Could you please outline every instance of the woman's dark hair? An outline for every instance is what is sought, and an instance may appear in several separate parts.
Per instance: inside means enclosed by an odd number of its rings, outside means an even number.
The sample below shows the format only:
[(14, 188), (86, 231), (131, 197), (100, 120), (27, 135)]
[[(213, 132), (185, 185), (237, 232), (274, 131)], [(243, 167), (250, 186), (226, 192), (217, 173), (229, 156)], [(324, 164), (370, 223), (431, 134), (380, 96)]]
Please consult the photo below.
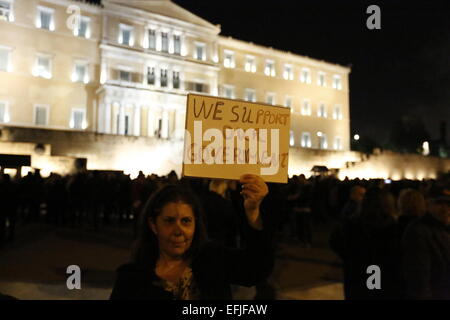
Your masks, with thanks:
[(396, 211), (394, 198), (390, 192), (386, 190), (383, 190), (377, 187), (371, 187), (366, 193), (363, 200), (361, 211), (361, 216), (363, 223), (367, 228), (372, 230), (377, 229), (383, 228), (395, 223), (395, 217)]
[(195, 220), (195, 227), (194, 236), (190, 247), (185, 254), (184, 259), (192, 258), (196, 256), (200, 249), (207, 239), (205, 226), (204, 225), (202, 208), (197, 198), (190, 189), (176, 184), (172, 184), (163, 187), (156, 191), (148, 200), (141, 213), (140, 224), (138, 238), (134, 246), (132, 257), (132, 261), (136, 263), (155, 266), (159, 255), (159, 250), (158, 239), (149, 226), (149, 219), (156, 221), (157, 216), (160, 214), (164, 206), (170, 203), (182, 202), (190, 206), (194, 214)]

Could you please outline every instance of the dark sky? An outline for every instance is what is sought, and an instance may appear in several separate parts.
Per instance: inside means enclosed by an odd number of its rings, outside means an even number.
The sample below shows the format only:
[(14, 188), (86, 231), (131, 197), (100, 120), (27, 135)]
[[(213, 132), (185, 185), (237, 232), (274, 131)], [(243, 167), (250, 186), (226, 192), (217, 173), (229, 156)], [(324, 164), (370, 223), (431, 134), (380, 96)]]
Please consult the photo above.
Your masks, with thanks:
[[(412, 113), (422, 117), (432, 138), (439, 138), (439, 122), (450, 118), (450, 1), (431, 0), (417, 2), (390, 0), (383, 1), (317, 0), (272, 0), (268, 1), (240, 0), (172, 0), (177, 4), (214, 24), (220, 24), (223, 35), (264, 45), (319, 59), (344, 65), (352, 64), (352, 72), (350, 76), (350, 93), (351, 127), (352, 132), (370, 136), (380, 143), (385, 142), (393, 121), (401, 115)], [(381, 30), (368, 30), (365, 22), (369, 16), (366, 11), (369, 4), (377, 4), (381, 9)], [(447, 141), (450, 141), (450, 127), (447, 131)]]

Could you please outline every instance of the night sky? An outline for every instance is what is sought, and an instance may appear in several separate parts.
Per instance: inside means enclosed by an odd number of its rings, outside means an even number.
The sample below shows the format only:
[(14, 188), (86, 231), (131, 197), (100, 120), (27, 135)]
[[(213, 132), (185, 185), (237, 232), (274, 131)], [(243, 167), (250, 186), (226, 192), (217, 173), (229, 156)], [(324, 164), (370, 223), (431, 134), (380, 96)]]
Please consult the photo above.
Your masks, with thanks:
[[(350, 80), (351, 132), (369, 136), (379, 143), (385, 143), (389, 136), (389, 132), (395, 119), (405, 114), (414, 114), (423, 118), (427, 129), (433, 139), (438, 139), (440, 121), (447, 120), (447, 141), (450, 141), (450, 1), (436, 1), (432, 0), (417, 2), (389, 0), (390, 1), (302, 0), (255, 1), (243, 0), (172, 0), (177, 4), (214, 24), (220, 24), (223, 35), (259, 44), (342, 65), (353, 65)], [(369, 16), (366, 11), (369, 4), (377, 4), (381, 9), (381, 30), (368, 30), (365, 22)]]

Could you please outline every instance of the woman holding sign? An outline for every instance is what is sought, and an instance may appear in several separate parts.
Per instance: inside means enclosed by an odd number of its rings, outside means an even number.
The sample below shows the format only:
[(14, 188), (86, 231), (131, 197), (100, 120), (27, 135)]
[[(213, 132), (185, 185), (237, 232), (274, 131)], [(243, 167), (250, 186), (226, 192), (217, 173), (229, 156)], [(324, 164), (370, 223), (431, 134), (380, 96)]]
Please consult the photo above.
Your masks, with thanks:
[(273, 268), (273, 255), (267, 231), (263, 224), (260, 212), (260, 204), (269, 191), (267, 185), (259, 176), (247, 174), (240, 177), (248, 226), (247, 244), (244, 250), (232, 249), (207, 241), (200, 206), (191, 192), (179, 186), (173, 185), (164, 187), (150, 198), (144, 210), (141, 233), (131, 263), (121, 266), (118, 270), (117, 278), (110, 299), (177, 299), (184, 300), (207, 299), (232, 299), (230, 284), (252, 286), (268, 276)]

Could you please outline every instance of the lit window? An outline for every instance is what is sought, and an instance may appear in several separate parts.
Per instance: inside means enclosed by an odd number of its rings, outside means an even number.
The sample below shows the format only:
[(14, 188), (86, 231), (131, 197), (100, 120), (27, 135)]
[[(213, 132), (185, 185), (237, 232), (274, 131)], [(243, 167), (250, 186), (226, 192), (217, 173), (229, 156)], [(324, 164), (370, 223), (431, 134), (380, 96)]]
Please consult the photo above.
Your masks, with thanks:
[(275, 103), (275, 94), (273, 93), (267, 93), (266, 99), (266, 103), (269, 104), (274, 105)]
[(123, 70), (119, 70), (119, 80), (125, 82), (131, 82), (132, 78), (131, 72), (129, 71)]
[(235, 97), (235, 90), (234, 86), (226, 85), (224, 85), (223, 88), (223, 93), (224, 97), (231, 99), (234, 99)]
[(206, 60), (205, 45), (204, 43), (196, 43), (195, 47), (194, 58), (198, 60)]
[(90, 19), (91, 18), (82, 16), (79, 22), (80, 22), (79, 26), (74, 28), (74, 35), (80, 37), (86, 38), (89, 39), (91, 35), (90, 24)]
[(341, 107), (340, 105), (336, 105), (333, 110), (333, 119), (342, 120), (343, 118)]
[(52, 61), (50, 57), (48, 56), (42, 55), (38, 55), (37, 57), (35, 66), (33, 70), (33, 75), (37, 77), (42, 77), (48, 79), (52, 78)]
[(123, 24), (120, 24), (119, 27), (120, 28), (119, 35), (119, 43), (123, 45), (132, 46), (134, 45), (134, 40), (133, 29), (135, 29), (131, 26)]
[(305, 148), (311, 148), (311, 136), (309, 132), (303, 132), (301, 136), (301, 146)]
[(311, 77), (310, 70), (306, 68), (302, 68), (300, 76), (300, 81), (303, 83), (311, 83)]
[(45, 105), (36, 105), (34, 111), (34, 124), (37, 125), (44, 126), (48, 125), (48, 115), (49, 117), (48, 111), (49, 107)]
[(341, 138), (339, 137), (335, 137), (334, 145), (334, 149), (337, 150), (342, 150), (342, 145)]
[(161, 32), (161, 51), (167, 53), (169, 49), (169, 41), (168, 34), (167, 32), (163, 32), (162, 34)]
[(287, 63), (284, 67), (284, 69), (283, 78), (287, 80), (293, 80), (294, 78), (293, 69), (292, 65), (287, 65)]
[(292, 98), (290, 97), (286, 97), (285, 100), (285, 107), (290, 108), (292, 107)]
[(327, 116), (327, 112), (326, 107), (324, 103), (319, 103), (317, 114), (318, 117), (322, 117), (326, 118)]
[(256, 64), (255, 57), (246, 55), (246, 59), (245, 66), (245, 71), (248, 72), (252, 72), (252, 73), (256, 72)]
[(72, 76), (72, 81), (75, 82), (84, 82), (86, 85), (89, 81), (88, 66), (87, 62), (80, 61), (75, 63), (74, 70)]
[(181, 36), (177, 35), (174, 35), (174, 54), (180, 55), (181, 53)]
[(155, 72), (155, 68), (153, 67), (148, 67), (147, 72), (147, 84), (152, 85), (156, 84), (155, 83), (155, 77), (156, 79)]
[(334, 75), (333, 78), (333, 88), (338, 90), (342, 90), (342, 85), (341, 76), (337, 75)]
[(306, 116), (310, 116), (311, 114), (311, 105), (309, 100), (303, 100), (301, 111), (301, 114)]
[(254, 89), (245, 89), (245, 101), (254, 102), (256, 102), (256, 93)]
[(149, 29), (148, 32), (148, 48), (154, 50), (155, 50), (156, 46), (156, 31), (153, 29)]
[(319, 132), (317, 133), (319, 140), (319, 148), (322, 149), (327, 149), (328, 147), (327, 142), (327, 138), (325, 134), (321, 132)]
[(326, 85), (325, 77), (325, 73), (321, 72), (319, 72), (318, 75), (317, 84), (320, 86), (325, 87)]
[(168, 70), (166, 69), (161, 69), (160, 72), (160, 86), (163, 87), (167, 87), (168, 85)]
[(178, 71), (173, 71), (173, 88), (175, 89), (179, 89), (180, 87), (180, 72)]
[(295, 142), (295, 139), (293, 130), (290, 130), (290, 146), (294, 146)]
[(86, 118), (85, 117), (86, 113), (85, 110), (81, 109), (72, 109), (72, 114), (70, 122), (70, 128), (74, 129), (83, 130), (87, 128)]
[(235, 66), (235, 61), (234, 52), (226, 50), (224, 52), (224, 66), (227, 68), (234, 68)]
[(266, 60), (265, 70), (264, 71), (265, 75), (274, 77), (276, 76), (275, 67), (275, 62), (272, 60)]
[(8, 103), (3, 101), (0, 101), (0, 123), (6, 123), (10, 121), (9, 116)]
[(8, 72), (12, 71), (11, 56), (11, 49), (5, 48), (1, 48), (0, 46), (0, 71), (4, 71)]
[(53, 31), (55, 30), (54, 13), (54, 9), (40, 6), (38, 8), (38, 14), (36, 23), (36, 27), (42, 29)]
[(10, 22), (14, 21), (14, 17), (11, 0), (1, 0), (0, 3), (0, 20), (5, 20)]

